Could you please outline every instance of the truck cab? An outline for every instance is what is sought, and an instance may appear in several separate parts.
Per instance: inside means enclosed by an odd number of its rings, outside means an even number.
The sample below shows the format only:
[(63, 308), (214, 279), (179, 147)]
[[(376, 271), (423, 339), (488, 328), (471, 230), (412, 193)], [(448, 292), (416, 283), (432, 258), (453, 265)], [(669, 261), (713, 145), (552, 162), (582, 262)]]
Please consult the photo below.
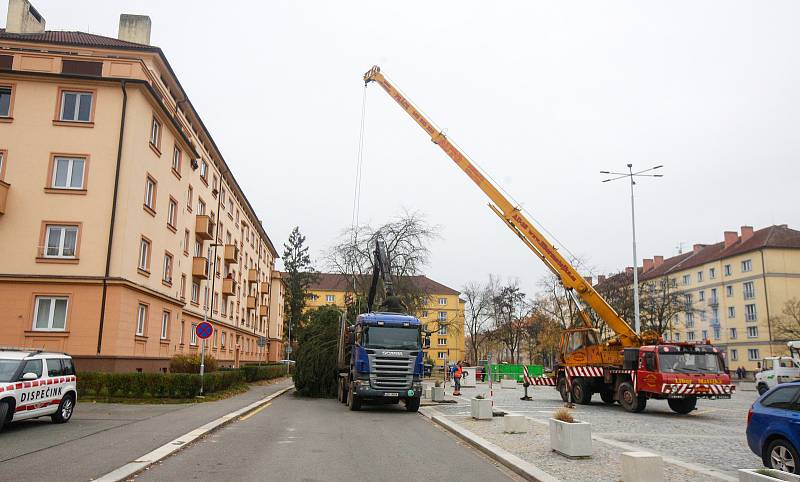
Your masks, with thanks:
[(759, 364), (761, 369), (755, 374), (757, 392), (761, 395), (778, 384), (800, 380), (800, 362), (795, 358), (787, 356), (780, 356), (776, 357), (765, 357)]
[(402, 400), (409, 411), (418, 411), (422, 390), (424, 333), (422, 324), (416, 317), (395, 313), (366, 313), (358, 316), (354, 325), (348, 328), (347, 341), (350, 346), (349, 363), (345, 370), (340, 371), (340, 401), (347, 403), (351, 410), (359, 410), (362, 403), (398, 403)]

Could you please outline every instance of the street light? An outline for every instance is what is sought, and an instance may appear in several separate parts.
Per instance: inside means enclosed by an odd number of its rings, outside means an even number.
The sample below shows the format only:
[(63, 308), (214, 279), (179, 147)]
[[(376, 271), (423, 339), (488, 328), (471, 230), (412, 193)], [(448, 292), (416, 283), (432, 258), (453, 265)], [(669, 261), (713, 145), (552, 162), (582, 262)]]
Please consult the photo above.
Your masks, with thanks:
[(630, 181), (631, 197), (632, 240), (633, 252), (633, 277), (634, 299), (635, 325), (635, 333), (640, 334), (640, 316), (639, 299), (638, 276), (638, 266), (636, 248), (635, 221), (634, 194), (635, 177), (664, 177), (660, 174), (645, 174), (647, 173), (662, 168), (663, 164), (645, 170), (634, 172), (632, 170), (632, 163), (627, 163), (628, 173), (605, 171), (600, 171), (601, 174), (617, 176), (603, 180), (604, 183), (628, 177)]

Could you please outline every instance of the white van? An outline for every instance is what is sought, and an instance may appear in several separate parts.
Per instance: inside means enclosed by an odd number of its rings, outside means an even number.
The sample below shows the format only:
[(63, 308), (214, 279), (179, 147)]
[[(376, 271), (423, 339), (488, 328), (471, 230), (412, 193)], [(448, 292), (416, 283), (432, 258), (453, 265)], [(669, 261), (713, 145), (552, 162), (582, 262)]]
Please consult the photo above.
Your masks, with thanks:
[(758, 394), (762, 394), (778, 384), (800, 380), (800, 362), (796, 358), (784, 356), (778, 357), (766, 357), (760, 363), (760, 371), (756, 373), (755, 377)]

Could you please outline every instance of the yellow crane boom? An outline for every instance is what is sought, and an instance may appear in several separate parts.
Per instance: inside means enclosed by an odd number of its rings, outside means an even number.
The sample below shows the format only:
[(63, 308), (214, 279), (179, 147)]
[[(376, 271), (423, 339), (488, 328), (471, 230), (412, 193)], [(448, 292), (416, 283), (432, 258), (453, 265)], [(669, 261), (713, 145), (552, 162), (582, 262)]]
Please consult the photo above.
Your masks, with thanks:
[(467, 175), (489, 198), (492, 203), (488, 205), (504, 222), (544, 263), (549, 269), (559, 277), (564, 287), (579, 296), (583, 302), (594, 310), (617, 335), (622, 346), (638, 346), (641, 342), (639, 336), (599, 294), (534, 226), (519, 209), (515, 206), (470, 162), (468, 158), (407, 99), (385, 77), (378, 66), (373, 66), (363, 77), (365, 83), (377, 82), (431, 138)]

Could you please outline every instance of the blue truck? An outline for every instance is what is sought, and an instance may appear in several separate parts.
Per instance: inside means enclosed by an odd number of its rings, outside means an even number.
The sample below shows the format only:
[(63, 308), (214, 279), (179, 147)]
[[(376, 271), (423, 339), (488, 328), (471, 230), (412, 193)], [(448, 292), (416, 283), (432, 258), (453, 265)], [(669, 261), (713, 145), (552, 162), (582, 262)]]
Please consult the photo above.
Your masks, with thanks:
[[(367, 313), (359, 314), (353, 324), (348, 324), (344, 313), (341, 319), (338, 353), (338, 399), (353, 411), (358, 411), (364, 403), (382, 404), (403, 402), (408, 412), (415, 412), (419, 409), (422, 390), (424, 347), (430, 342), (430, 335), (417, 317), (406, 314), (401, 298), (395, 294), (389, 270), (388, 258), (383, 242), (377, 239), (374, 253), (373, 274), (367, 301)], [(373, 312), (372, 308), (376, 297), (379, 274), (383, 281), (385, 296), (381, 306), (384, 311)]]

